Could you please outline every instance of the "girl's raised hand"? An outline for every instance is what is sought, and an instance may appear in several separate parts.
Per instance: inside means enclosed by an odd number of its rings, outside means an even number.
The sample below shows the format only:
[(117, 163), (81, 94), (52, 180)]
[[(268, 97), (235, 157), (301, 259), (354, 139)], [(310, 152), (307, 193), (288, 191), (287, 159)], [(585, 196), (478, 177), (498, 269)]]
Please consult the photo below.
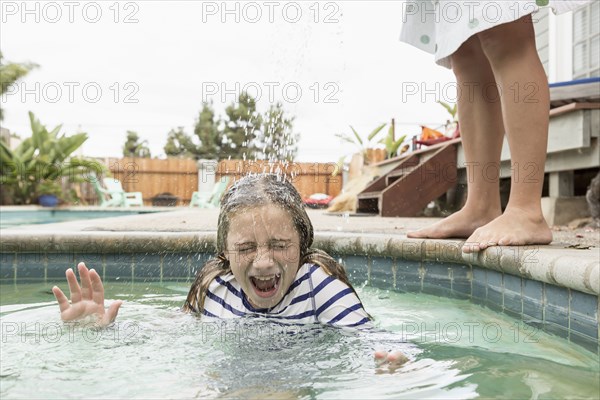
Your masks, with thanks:
[(97, 324), (101, 326), (106, 326), (113, 322), (123, 301), (116, 301), (106, 310), (104, 306), (104, 288), (100, 277), (94, 269), (89, 270), (82, 261), (77, 267), (80, 275), (81, 283), (81, 288), (72, 269), (67, 269), (66, 276), (70, 291), (71, 303), (59, 287), (53, 286), (52, 290), (59, 304), (61, 315), (61, 319), (66, 322), (83, 318), (92, 315), (97, 315)]
[[(382, 373), (388, 372), (389, 373), (393, 373), (404, 364), (410, 360), (400, 351), (389, 352), (383, 351), (377, 351), (373, 354), (378, 367), (377, 372)], [(385, 367), (388, 367), (386, 372)]]

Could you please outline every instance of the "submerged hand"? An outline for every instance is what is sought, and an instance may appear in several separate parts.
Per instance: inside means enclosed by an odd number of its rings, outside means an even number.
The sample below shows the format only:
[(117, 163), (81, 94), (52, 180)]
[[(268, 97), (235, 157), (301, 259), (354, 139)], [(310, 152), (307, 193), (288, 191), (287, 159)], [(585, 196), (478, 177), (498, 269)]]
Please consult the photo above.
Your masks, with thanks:
[(100, 326), (105, 326), (113, 322), (123, 301), (116, 301), (106, 310), (104, 306), (104, 288), (100, 277), (94, 269), (89, 270), (82, 261), (78, 266), (81, 282), (81, 288), (72, 269), (66, 270), (66, 276), (70, 290), (71, 304), (59, 287), (53, 286), (52, 290), (59, 304), (61, 315), (61, 319), (66, 322), (83, 318), (92, 315), (96, 315), (98, 319), (97, 322)]
[(373, 354), (378, 367), (378, 373), (386, 372), (381, 368), (387, 366), (389, 373), (393, 373), (404, 364), (410, 360), (401, 352), (399, 351), (390, 352), (382, 351), (377, 351)]

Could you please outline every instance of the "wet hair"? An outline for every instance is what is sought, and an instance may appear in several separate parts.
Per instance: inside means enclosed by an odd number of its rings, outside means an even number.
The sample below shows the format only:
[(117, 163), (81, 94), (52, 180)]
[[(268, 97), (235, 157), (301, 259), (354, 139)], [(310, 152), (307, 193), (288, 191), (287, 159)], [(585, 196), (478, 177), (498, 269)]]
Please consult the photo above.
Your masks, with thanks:
[(346, 284), (356, 293), (350, 283), (343, 267), (324, 251), (310, 248), (313, 242), (314, 233), (312, 224), (305, 210), (303, 202), (299, 193), (288, 179), (281, 175), (273, 174), (258, 174), (246, 176), (235, 182), (222, 198), (217, 230), (216, 256), (208, 261), (204, 265), (198, 272), (189, 292), (183, 307), (183, 311), (189, 311), (201, 314), (208, 287), (216, 277), (232, 273), (226, 254), (226, 246), (231, 220), (236, 214), (254, 208), (270, 205), (276, 205), (288, 213), (299, 236), (300, 256), (300, 263), (298, 267), (307, 263), (318, 265), (328, 273)]

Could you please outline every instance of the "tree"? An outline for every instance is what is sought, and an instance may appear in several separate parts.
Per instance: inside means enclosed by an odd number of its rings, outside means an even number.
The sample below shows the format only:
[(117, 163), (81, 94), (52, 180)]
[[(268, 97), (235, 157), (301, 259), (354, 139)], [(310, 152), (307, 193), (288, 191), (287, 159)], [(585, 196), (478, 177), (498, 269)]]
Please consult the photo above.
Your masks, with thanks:
[(237, 103), (233, 103), (225, 109), (227, 118), (224, 126), (222, 144), (220, 154), (220, 158), (246, 159), (254, 157), (257, 149), (255, 143), (255, 139), (262, 124), (262, 116), (256, 111), (256, 100), (249, 94), (243, 92), (239, 95)]
[(200, 142), (196, 152), (197, 157), (205, 159), (218, 159), (220, 155), (223, 137), (218, 127), (219, 121), (215, 120), (215, 113), (211, 104), (204, 102), (194, 129), (194, 133)]
[(229, 158), (236, 159), (248, 159), (263, 158), (271, 161), (280, 160), (293, 160), (297, 152), (298, 134), (293, 133), (293, 117), (285, 116), (282, 104), (273, 105), (263, 116), (257, 111), (255, 99), (247, 93), (243, 93), (238, 97), (238, 101), (231, 104), (226, 108), (226, 115), (224, 119), (217, 117), (211, 103), (204, 103), (196, 121), (193, 136), (188, 135), (182, 127), (169, 131), (164, 150), (168, 156), (200, 158), (221, 160)]
[[(5, 93), (8, 88), (17, 81), (21, 78), (28, 74), (34, 68), (38, 67), (38, 65), (31, 63), (26, 63), (22, 64), (9, 62), (10, 63), (5, 64), (1, 61), (4, 59), (0, 50), (0, 96)], [(0, 121), (3, 120), (3, 111), (0, 107)]]
[(298, 148), (297, 143), (299, 139), (299, 134), (293, 132), (293, 117), (286, 117), (281, 102), (271, 106), (268, 111), (264, 114), (262, 128), (256, 139), (256, 147), (259, 149), (255, 157), (272, 161), (292, 161), (296, 157)]
[(149, 149), (147, 139), (141, 142), (137, 132), (131, 131), (127, 131), (127, 136), (125, 144), (123, 146), (123, 157), (133, 157), (148, 158), (152, 156)]
[(191, 136), (186, 133), (182, 127), (178, 127), (177, 129), (173, 129), (168, 133), (167, 142), (163, 148), (167, 156), (182, 157), (189, 157), (197, 159), (205, 158), (206, 159), (218, 159), (219, 157), (222, 134), (218, 128), (218, 123), (215, 119), (215, 113), (210, 103), (204, 103), (200, 112), (194, 128), (194, 134), (198, 140), (199, 144), (195, 144)]
[(195, 157), (193, 150), (195, 147), (189, 135), (185, 132), (183, 127), (178, 127), (178, 128), (170, 130), (167, 137), (167, 142), (163, 148), (167, 156), (178, 157)]

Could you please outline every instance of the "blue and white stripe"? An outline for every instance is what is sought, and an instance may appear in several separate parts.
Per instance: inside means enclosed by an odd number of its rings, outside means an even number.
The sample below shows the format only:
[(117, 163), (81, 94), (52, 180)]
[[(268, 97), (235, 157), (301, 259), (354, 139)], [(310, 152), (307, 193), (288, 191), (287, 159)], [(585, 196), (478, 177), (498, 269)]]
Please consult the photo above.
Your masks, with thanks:
[(348, 327), (372, 327), (370, 319), (357, 296), (349, 286), (329, 274), (318, 265), (304, 264), (297, 272), (296, 278), (281, 301), (274, 307), (270, 309), (256, 309), (249, 302), (241, 287), (232, 274), (216, 277), (210, 284), (205, 298), (203, 314), (210, 317), (225, 318), (235, 318), (245, 316), (258, 316), (276, 319), (282, 322), (305, 323), (320, 323)]

